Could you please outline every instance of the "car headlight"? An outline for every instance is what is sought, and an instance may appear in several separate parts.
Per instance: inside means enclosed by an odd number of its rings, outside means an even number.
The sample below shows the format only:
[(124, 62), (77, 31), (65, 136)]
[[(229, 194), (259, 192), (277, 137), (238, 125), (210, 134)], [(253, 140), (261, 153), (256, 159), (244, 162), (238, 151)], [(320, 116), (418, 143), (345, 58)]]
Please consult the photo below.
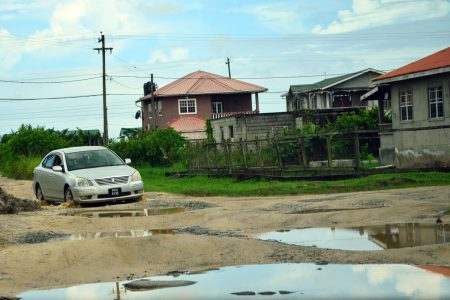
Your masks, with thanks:
[(93, 186), (93, 183), (89, 180), (85, 178), (79, 177), (77, 177), (76, 180), (76, 185), (79, 187), (84, 187)]
[(132, 182), (138, 181), (142, 181), (142, 178), (139, 172), (137, 171), (133, 173), (131, 179)]

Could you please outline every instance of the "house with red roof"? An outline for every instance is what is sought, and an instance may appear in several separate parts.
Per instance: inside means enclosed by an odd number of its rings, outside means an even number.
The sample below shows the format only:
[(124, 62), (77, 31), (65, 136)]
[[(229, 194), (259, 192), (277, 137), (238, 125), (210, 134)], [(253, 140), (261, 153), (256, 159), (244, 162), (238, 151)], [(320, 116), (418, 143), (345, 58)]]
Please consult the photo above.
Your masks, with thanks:
[(387, 126), (381, 126), (380, 139), (381, 144), (380, 151), (381, 162), (393, 162), (399, 168), (432, 167), (450, 167), (450, 47), (448, 47), (397, 69), (372, 79), (377, 86), (364, 95), (364, 99), (382, 99), (391, 98), (392, 110), (392, 124)]
[[(205, 123), (206, 119), (215, 119), (232, 115), (253, 114), (259, 113), (259, 93), (267, 91), (267, 88), (235, 79), (229, 78), (203, 71), (197, 71), (186, 75), (158, 89), (152, 93), (150, 92), (140, 99), (144, 130), (150, 130), (157, 128), (166, 128), (171, 127), (180, 132), (188, 139), (201, 139), (206, 137), (206, 128)], [(253, 109), (253, 100), (255, 104), (255, 109)]]

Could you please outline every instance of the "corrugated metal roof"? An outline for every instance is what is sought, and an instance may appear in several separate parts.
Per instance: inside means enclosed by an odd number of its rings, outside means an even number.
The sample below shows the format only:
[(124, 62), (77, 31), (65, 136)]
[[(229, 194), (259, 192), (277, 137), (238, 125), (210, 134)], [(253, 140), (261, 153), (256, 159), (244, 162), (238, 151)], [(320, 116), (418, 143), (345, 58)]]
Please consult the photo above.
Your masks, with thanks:
[(197, 116), (191, 115), (187, 115), (185, 116), (181, 115), (167, 123), (165, 127), (171, 127), (175, 130), (181, 132), (206, 131), (206, 127), (205, 120), (202, 118)]
[(375, 78), (374, 81), (406, 75), (414, 73), (432, 70), (446, 67), (450, 67), (450, 47), (448, 47), (416, 61), (395, 70), (382, 75)]
[(356, 72), (351, 73), (330, 78), (328, 78), (312, 84), (292, 85), (290, 86), (290, 90), (295, 93), (310, 92), (320, 90), (324, 90), (331, 87), (357, 77), (366, 73), (371, 72), (375, 73), (382, 74), (382, 72), (371, 68), (368, 68), (363, 70)]
[[(263, 92), (267, 91), (267, 88), (235, 79), (232, 79), (218, 75), (199, 70), (183, 77), (156, 90), (155, 95), (157, 97), (163, 97), (181, 95), (217, 94), (246, 93), (250, 93)], [(149, 95), (145, 96), (149, 98)]]

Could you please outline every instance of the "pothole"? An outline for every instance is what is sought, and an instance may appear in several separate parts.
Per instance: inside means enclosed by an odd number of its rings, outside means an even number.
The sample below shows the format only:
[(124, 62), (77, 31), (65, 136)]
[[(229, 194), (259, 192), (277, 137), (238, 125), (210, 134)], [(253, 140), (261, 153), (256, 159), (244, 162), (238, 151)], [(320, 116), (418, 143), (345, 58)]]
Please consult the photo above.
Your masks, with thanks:
[(76, 216), (94, 218), (110, 218), (133, 217), (139, 217), (161, 215), (166, 215), (180, 213), (187, 211), (187, 208), (154, 208), (148, 209), (118, 209), (98, 210), (94, 210), (76, 211), (65, 214), (71, 216)]
[(336, 264), (319, 265), (315, 264), (267, 264), (265, 265), (251, 265), (227, 267), (203, 273), (188, 273), (177, 274), (176, 278), (168, 275), (148, 277), (112, 282), (86, 284), (50, 290), (33, 290), (22, 293), (16, 296), (26, 300), (43, 299), (61, 299), (61, 295), (89, 295), (90, 299), (104, 300), (117, 299), (254, 299), (387, 299), (408, 299), (412, 297), (416, 299), (450, 299), (450, 269), (445, 267), (431, 266), (416, 266), (397, 264), (370, 264), (366, 265)]
[(310, 228), (287, 230), (280, 230), (263, 234), (256, 237), (257, 239), (266, 240), (274, 240), (282, 243), (332, 249), (363, 251), (364, 250), (379, 250), (399, 248), (413, 247), (425, 245), (446, 243), (450, 242), (450, 224), (432, 224), (405, 223), (401, 224), (392, 224), (347, 228), (337, 228), (333, 227), (325, 228)]

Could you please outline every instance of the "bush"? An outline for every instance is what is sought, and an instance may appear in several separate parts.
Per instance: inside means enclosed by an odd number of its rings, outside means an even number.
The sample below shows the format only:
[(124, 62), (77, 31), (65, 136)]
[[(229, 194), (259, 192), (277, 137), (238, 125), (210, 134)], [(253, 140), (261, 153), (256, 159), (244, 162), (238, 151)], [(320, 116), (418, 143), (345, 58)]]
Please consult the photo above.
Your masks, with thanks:
[(80, 130), (70, 133), (66, 130), (61, 131), (57, 131), (53, 129), (48, 129), (39, 126), (34, 128), (30, 125), (23, 125), (15, 132), (3, 135), (0, 140), (0, 169), (3, 175), (17, 179), (31, 179), (33, 170), (37, 166), (44, 155), (55, 149), (83, 145), (87, 145), (89, 140), (99, 137), (86, 134)]
[(185, 156), (185, 150), (184, 146), (187, 141), (177, 132), (171, 128), (162, 129), (151, 132), (145, 132), (135, 138), (125, 141), (120, 141), (109, 145), (109, 147), (123, 158), (130, 158), (135, 164), (143, 166), (168, 166), (173, 165), (181, 161)]

